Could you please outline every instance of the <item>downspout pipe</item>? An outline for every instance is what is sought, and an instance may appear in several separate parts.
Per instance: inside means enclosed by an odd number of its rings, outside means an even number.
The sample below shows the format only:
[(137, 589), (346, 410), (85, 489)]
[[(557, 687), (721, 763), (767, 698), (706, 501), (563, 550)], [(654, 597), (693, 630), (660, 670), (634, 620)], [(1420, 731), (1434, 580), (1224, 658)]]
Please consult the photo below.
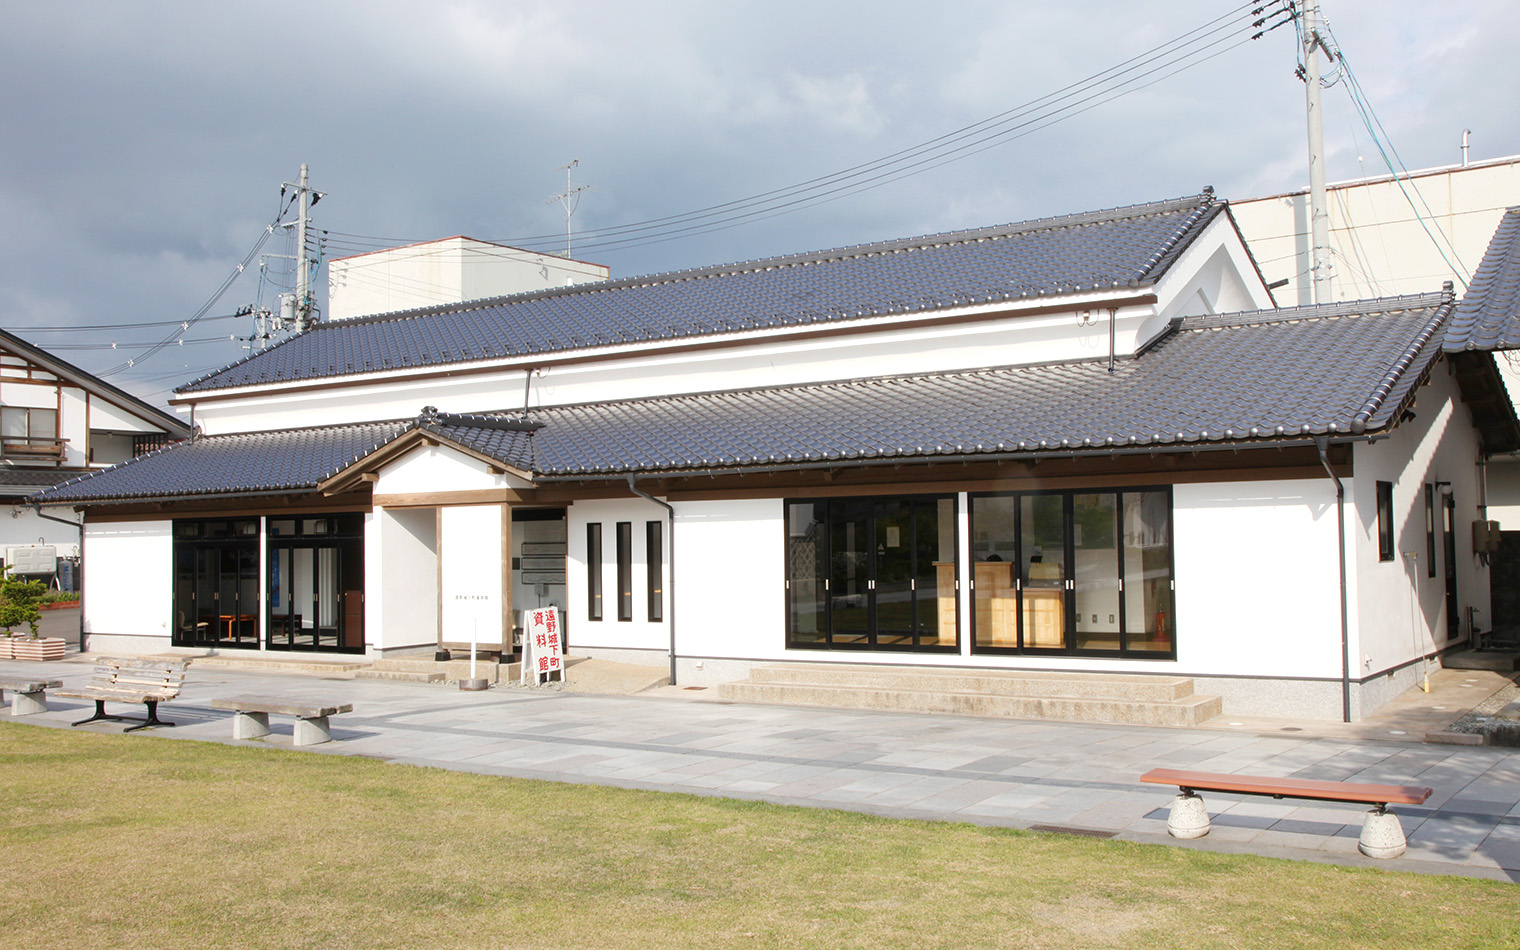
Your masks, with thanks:
[(675, 576), (676, 554), (675, 512), (672, 505), (644, 491), (638, 487), (635, 474), (627, 474), (627, 483), (630, 491), (635, 495), (657, 504), (666, 510), (670, 527), (667, 545), (670, 569), (667, 584), (669, 607), (667, 619), (669, 627), (669, 673), (670, 685), (674, 686), (677, 682), (676, 639), (676, 597)]
[(79, 633), (80, 653), (85, 652), (85, 636), (82, 603), (83, 539), (83, 523), (72, 521), (43, 513), (40, 504), (32, 503), (33, 512), (40, 518), (69, 526), (77, 530), (79, 535), (81, 595), (81, 606), (79, 620)]
[(1321, 462), (1327, 473), (1335, 484), (1337, 505), (1337, 527), (1339, 567), (1340, 613), (1341, 634), (1343, 722), (1351, 723), (1350, 688), (1348, 591), (1347, 586), (1347, 558), (1344, 519), (1345, 493), (1343, 483), (1334, 471), (1328, 458), (1328, 436), (1315, 436), (1314, 440)]

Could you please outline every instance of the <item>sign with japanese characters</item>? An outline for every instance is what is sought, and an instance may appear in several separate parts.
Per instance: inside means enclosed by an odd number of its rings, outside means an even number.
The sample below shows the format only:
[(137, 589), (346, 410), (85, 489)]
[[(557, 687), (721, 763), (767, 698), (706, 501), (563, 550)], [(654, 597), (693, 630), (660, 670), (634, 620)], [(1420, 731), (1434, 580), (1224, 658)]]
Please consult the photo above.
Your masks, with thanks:
[(524, 612), (523, 639), (522, 682), (540, 683), (556, 672), (563, 676), (563, 645), (561, 624), (557, 608), (531, 609)]

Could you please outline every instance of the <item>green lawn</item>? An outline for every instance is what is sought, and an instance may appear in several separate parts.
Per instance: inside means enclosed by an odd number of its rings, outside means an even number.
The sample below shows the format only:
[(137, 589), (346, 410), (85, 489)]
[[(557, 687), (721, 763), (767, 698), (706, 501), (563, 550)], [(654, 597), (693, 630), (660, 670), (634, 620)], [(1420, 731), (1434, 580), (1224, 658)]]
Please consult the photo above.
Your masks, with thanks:
[(1520, 947), (1520, 887), (1504, 883), (1290, 862), (1124, 843), (686, 796), (494, 778), (271, 748), (230, 747), (139, 735), (101, 735), (0, 723), (0, 942), (17, 948), (398, 948), (1023, 947), (1475, 947)]

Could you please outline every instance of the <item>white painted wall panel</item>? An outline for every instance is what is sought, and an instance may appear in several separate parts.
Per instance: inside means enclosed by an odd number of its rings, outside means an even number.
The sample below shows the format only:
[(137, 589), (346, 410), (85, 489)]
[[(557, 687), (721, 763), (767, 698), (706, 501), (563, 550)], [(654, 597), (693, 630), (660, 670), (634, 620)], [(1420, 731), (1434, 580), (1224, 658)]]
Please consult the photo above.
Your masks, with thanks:
[(1334, 488), (1328, 476), (1323, 480), (1212, 483), (1174, 487), (1174, 545), (1179, 668), (1200, 675), (1341, 677), (1341, 642), (1338, 550)]
[[(781, 499), (681, 502), (677, 507), (677, 536), (675, 580), (678, 650), (682, 655), (723, 658), (781, 658), (785, 656), (785, 557), (784, 506)], [(859, 654), (828, 656), (841, 662), (854, 662)]]
[(502, 524), (504, 505), (476, 505), (439, 508), (441, 577), (439, 594), (443, 639), (447, 642), (503, 643), (504, 611), (502, 548)]
[(373, 492), (378, 495), (427, 494), (527, 487), (527, 483), (518, 477), (491, 474), (484, 463), (445, 446), (420, 447), (382, 468)]
[(388, 650), (437, 644), (438, 636), (438, 576), (436, 510), (431, 508), (394, 510), (381, 508), (368, 517), (366, 523), (366, 582), (365, 605), (366, 640), (371, 649)]
[(83, 607), (85, 633), (140, 638), (160, 638), (166, 647), (172, 632), (172, 522), (166, 521), (94, 524), (86, 526)]
[[(669, 621), (651, 622), (647, 614), (647, 560), (645, 526), (648, 521), (658, 521), (669, 524), (665, 508), (642, 499), (575, 502), (567, 511), (567, 544), (568, 556), (567, 589), (570, 653), (583, 648), (665, 651), (669, 650)], [(629, 521), (631, 528), (633, 619), (628, 621), (618, 621), (616, 523)], [(601, 524), (602, 560), (603, 620), (588, 620), (588, 595), (587, 539), (589, 524)], [(687, 532), (683, 519), (690, 504), (677, 505), (676, 542), (676, 571), (683, 570), (683, 549)], [(698, 546), (690, 551), (690, 557), (697, 560), (714, 556), (714, 551)], [(668, 554), (671, 545), (666, 538), (666, 591), (671, 590)], [(679, 574), (674, 588), (676, 597), (684, 597)], [(683, 601), (676, 604), (677, 615), (690, 608)], [(665, 612), (668, 619), (672, 605), (667, 594)], [(693, 623), (700, 623), (701, 613), (693, 614)]]

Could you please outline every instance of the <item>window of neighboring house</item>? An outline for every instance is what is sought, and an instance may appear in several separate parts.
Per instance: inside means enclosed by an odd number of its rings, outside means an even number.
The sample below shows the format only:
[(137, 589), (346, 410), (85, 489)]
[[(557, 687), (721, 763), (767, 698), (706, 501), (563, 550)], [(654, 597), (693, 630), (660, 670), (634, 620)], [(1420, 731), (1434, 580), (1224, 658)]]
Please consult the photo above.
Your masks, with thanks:
[(586, 561), (588, 575), (588, 620), (599, 621), (603, 619), (602, 523), (587, 523), (587, 536)]
[(617, 599), (618, 621), (633, 621), (632, 545), (631, 522), (617, 522), (616, 528)]
[(1391, 561), (1395, 559), (1393, 504), (1393, 487), (1391, 482), (1380, 481), (1376, 483), (1376, 503), (1378, 526), (1379, 561)]
[(0, 407), (0, 437), (12, 444), (21, 444), (43, 448), (52, 448), (54, 440), (58, 439), (58, 413), (56, 409), (48, 409), (17, 407)]
[(1427, 562), (1427, 578), (1436, 578), (1436, 541), (1435, 488), (1433, 484), (1426, 483), (1424, 487), (1425, 511), (1427, 542), (1426, 546)]
[(651, 622), (659, 622), (663, 620), (663, 531), (664, 523), (660, 521), (647, 521), (646, 525), (647, 619)]

